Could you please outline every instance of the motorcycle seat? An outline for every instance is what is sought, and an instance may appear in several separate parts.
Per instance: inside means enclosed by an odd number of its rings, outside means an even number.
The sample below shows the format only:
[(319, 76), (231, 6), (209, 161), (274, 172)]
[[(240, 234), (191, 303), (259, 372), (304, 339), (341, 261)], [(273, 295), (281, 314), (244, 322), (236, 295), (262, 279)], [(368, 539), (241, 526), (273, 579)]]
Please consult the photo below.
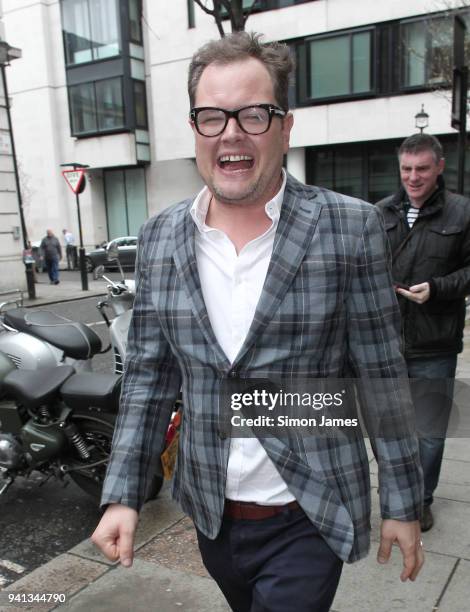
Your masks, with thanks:
[(3, 318), (4, 324), (16, 330), (33, 336), (47, 342), (63, 351), (67, 357), (75, 359), (88, 359), (101, 351), (102, 345), (99, 336), (90, 328), (82, 323), (73, 321), (47, 310), (33, 310), (21, 308), (5, 311)]
[(58, 395), (58, 391), (65, 381), (74, 374), (75, 370), (72, 366), (59, 366), (51, 368), (44, 368), (36, 370), (17, 369), (10, 372), (5, 378), (3, 382), (3, 389), (6, 394), (13, 397), (20, 403), (30, 409), (34, 409), (53, 400)]
[(67, 379), (61, 389), (61, 395), (64, 401), (70, 408), (80, 410), (86, 409), (91, 407), (103, 409), (105, 411), (114, 413), (118, 410), (122, 376), (114, 374), (92, 373), (86, 373), (76, 374)]

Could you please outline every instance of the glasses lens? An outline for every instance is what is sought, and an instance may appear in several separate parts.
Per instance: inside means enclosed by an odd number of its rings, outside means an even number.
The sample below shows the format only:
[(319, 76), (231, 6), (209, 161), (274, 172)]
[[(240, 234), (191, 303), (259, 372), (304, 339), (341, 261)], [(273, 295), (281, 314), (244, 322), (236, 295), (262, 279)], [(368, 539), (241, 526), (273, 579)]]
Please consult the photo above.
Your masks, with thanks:
[(225, 126), (226, 120), (225, 114), (222, 110), (212, 109), (206, 109), (198, 112), (196, 119), (199, 130), (203, 135), (210, 136), (216, 135), (222, 132)]
[(269, 121), (269, 113), (265, 108), (259, 107), (248, 107), (241, 110), (238, 117), (242, 127), (246, 132), (254, 135), (263, 133), (268, 129)]

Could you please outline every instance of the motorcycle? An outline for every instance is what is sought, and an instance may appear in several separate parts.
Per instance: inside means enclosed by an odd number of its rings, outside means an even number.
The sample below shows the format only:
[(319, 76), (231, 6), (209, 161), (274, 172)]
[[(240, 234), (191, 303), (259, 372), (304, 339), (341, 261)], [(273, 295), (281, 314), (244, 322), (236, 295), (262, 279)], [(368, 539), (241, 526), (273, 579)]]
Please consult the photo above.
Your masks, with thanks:
[[(118, 257), (117, 245), (108, 244), (107, 255), (110, 260), (116, 260), (121, 273), (121, 281), (115, 282), (104, 276), (102, 266), (95, 271), (95, 278), (102, 277), (107, 281), (107, 298), (99, 302), (97, 307), (110, 331), (110, 345), (103, 350), (100, 337), (87, 325), (74, 321), (48, 310), (39, 309), (15, 308), (2, 312), (0, 306), (0, 351), (5, 352), (19, 369), (35, 369), (48, 368), (58, 365), (71, 365), (78, 371), (92, 371), (92, 359), (94, 355), (113, 349), (114, 372), (120, 375), (123, 371), (128, 328), (130, 323), (135, 292), (135, 281), (125, 279)], [(111, 322), (106, 313), (107, 308), (111, 310), (114, 316)]]
[[(12, 361), (0, 352), (0, 495), (5, 492), (18, 476), (29, 477), (34, 469), (44, 474), (47, 478), (53, 477), (63, 480), (68, 476), (98, 503), (110, 452), (120, 394), (121, 376), (114, 374), (100, 374), (88, 372), (76, 373), (72, 366), (58, 366), (29, 371), (17, 369)], [(155, 475), (150, 479), (146, 497), (151, 499), (157, 496), (163, 483), (162, 477)]]
[[(98, 502), (109, 457), (120, 395), (122, 363), (126, 345), (127, 328), (123, 322), (124, 315), (130, 319), (133, 296), (132, 285), (127, 281), (115, 283), (105, 278), (109, 284), (108, 299), (97, 305), (110, 328), (111, 344), (114, 348), (116, 374), (100, 374), (82, 371), (67, 363), (67, 359), (83, 359), (97, 352), (101, 345), (99, 337), (87, 326), (66, 320), (57, 325), (56, 315), (47, 311), (37, 326), (29, 317), (31, 310), (24, 313), (9, 310), (4, 316), (4, 322), (15, 325), (15, 332), (45, 345), (31, 357), (32, 369), (25, 369), (26, 359), (22, 359), (20, 366), (8, 355), (0, 351), (0, 496), (12, 484), (17, 476), (27, 477), (36, 469), (48, 478), (53, 477), (63, 480), (68, 476), (83, 490), (89, 494)], [(167, 433), (162, 463), (165, 478), (171, 477), (175, 457), (180, 415), (177, 405)], [(163, 478), (155, 474), (149, 481), (146, 498), (151, 499), (157, 496), (163, 484)], [(111, 322), (107, 317), (105, 307), (111, 307), (116, 315)], [(54, 364), (51, 356), (64, 355)], [(49, 359), (40, 360), (44, 354)]]

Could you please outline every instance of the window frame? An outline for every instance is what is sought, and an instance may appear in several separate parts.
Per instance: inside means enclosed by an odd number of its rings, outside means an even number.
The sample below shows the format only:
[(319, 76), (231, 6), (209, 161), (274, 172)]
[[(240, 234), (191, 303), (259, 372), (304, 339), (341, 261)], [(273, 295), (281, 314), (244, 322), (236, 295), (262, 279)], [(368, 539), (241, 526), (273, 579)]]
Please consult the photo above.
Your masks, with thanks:
[[(146, 81), (142, 81), (138, 79), (131, 78), (133, 100), (134, 114), (133, 118), (135, 129), (144, 130), (149, 130), (148, 113), (147, 95), (146, 88)], [(135, 87), (137, 83), (141, 84), (143, 88), (143, 98), (144, 106), (143, 111), (145, 118), (145, 125), (138, 123), (137, 116), (137, 108), (135, 91)]]
[[(115, 76), (102, 79), (97, 79), (76, 84), (67, 87), (68, 102), (69, 108), (69, 117), (71, 132), (71, 136), (78, 139), (83, 138), (87, 138), (105, 135), (132, 131), (126, 121), (126, 116), (124, 98), (124, 80), (122, 76)], [(98, 108), (96, 92), (96, 84), (105, 81), (109, 81), (111, 80), (119, 80), (121, 87), (121, 103), (123, 111), (123, 125), (119, 127), (115, 127), (107, 129), (99, 129), (98, 112)], [(94, 113), (96, 128), (96, 130), (84, 132), (74, 132), (74, 109), (71, 102), (72, 92), (74, 88), (92, 84), (93, 88), (94, 100)]]
[[(430, 44), (432, 33), (426, 26), (426, 22), (448, 19), (452, 22), (450, 25), (452, 33), (452, 37), (450, 42), (451, 56), (453, 52), (453, 39), (452, 16), (445, 13), (441, 13), (433, 15), (424, 15), (409, 19), (400, 20), (399, 25), (399, 37), (400, 41), (399, 60), (399, 93), (410, 93), (440, 89), (449, 89), (452, 85), (452, 79), (445, 81), (445, 80), (433, 83), (429, 83), (430, 62), (429, 57), (431, 48)], [(416, 85), (405, 85), (406, 69), (406, 63), (408, 55), (405, 48), (405, 39), (404, 28), (417, 23), (423, 24), (425, 31), (425, 54), (424, 65), (425, 79), (424, 83)], [(470, 16), (470, 9), (465, 10), (458, 13), (463, 16), (465, 13)]]
[[(116, 23), (117, 33), (117, 43), (119, 48), (118, 53), (101, 58), (93, 58), (93, 48), (90, 44), (90, 50), (92, 58), (86, 61), (80, 62), (69, 62), (68, 57), (67, 44), (66, 40), (67, 36), (67, 32), (64, 28), (65, 4), (68, 0), (60, 0), (61, 22), (62, 37), (64, 53), (64, 60), (66, 69), (74, 68), (111, 60), (123, 57), (123, 38), (121, 18), (121, 9), (119, 0), (114, 0), (116, 7), (116, 13), (117, 19)], [(90, 29), (90, 38), (92, 35), (92, 25), (90, 4), (90, 0), (84, 0), (87, 5), (88, 24)]]
[(143, 38), (142, 15), (143, 13), (142, 0), (135, 0), (137, 4), (137, 9), (139, 17), (140, 17), (138, 21), (138, 26), (140, 34), (140, 40), (132, 38), (131, 18), (130, 9), (130, 4), (133, 0), (127, 0), (128, 4), (127, 10), (128, 8), (129, 31), (128, 36), (129, 42), (142, 47), (144, 43)]
[[(376, 46), (376, 23), (362, 27), (345, 30), (324, 33), (319, 35), (306, 37), (296, 44), (296, 101), (298, 107), (321, 105), (326, 103), (362, 99), (368, 98), (376, 96), (376, 85), (377, 81), (376, 68), (376, 58), (375, 54)], [(363, 33), (370, 33), (369, 50), (369, 68), (370, 88), (368, 91), (342, 94), (318, 97), (311, 97), (310, 94), (312, 86), (312, 71), (310, 45), (318, 41), (323, 40), (344, 37), (349, 37), (349, 83), (351, 88), (353, 81), (353, 56), (352, 52), (354, 35)], [(299, 49), (304, 46), (305, 60), (305, 74), (301, 75), (299, 69), (302, 64), (298, 59)], [(301, 92), (302, 88), (305, 92), (304, 96)]]
[[(282, 5), (283, 0), (258, 0), (257, 4), (251, 9), (250, 15), (252, 14), (274, 10), (279, 10), (285, 8), (292, 8), (308, 2), (314, 2), (318, 0), (294, 0), (294, 4), (290, 4), (283, 6)], [(221, 19), (225, 20), (229, 19), (225, 7), (221, 6)], [(193, 0), (187, 0), (193, 3), (194, 4)]]

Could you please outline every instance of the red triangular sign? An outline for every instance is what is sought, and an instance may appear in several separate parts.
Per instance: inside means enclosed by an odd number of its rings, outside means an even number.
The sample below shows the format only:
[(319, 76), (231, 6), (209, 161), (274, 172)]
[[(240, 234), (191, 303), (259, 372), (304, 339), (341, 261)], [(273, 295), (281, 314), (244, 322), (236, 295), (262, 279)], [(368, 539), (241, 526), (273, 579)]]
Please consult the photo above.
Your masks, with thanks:
[(65, 179), (69, 186), (75, 194), (79, 193), (83, 190), (82, 186), (84, 181), (85, 175), (85, 170), (81, 169), (75, 170), (63, 170), (62, 173)]

